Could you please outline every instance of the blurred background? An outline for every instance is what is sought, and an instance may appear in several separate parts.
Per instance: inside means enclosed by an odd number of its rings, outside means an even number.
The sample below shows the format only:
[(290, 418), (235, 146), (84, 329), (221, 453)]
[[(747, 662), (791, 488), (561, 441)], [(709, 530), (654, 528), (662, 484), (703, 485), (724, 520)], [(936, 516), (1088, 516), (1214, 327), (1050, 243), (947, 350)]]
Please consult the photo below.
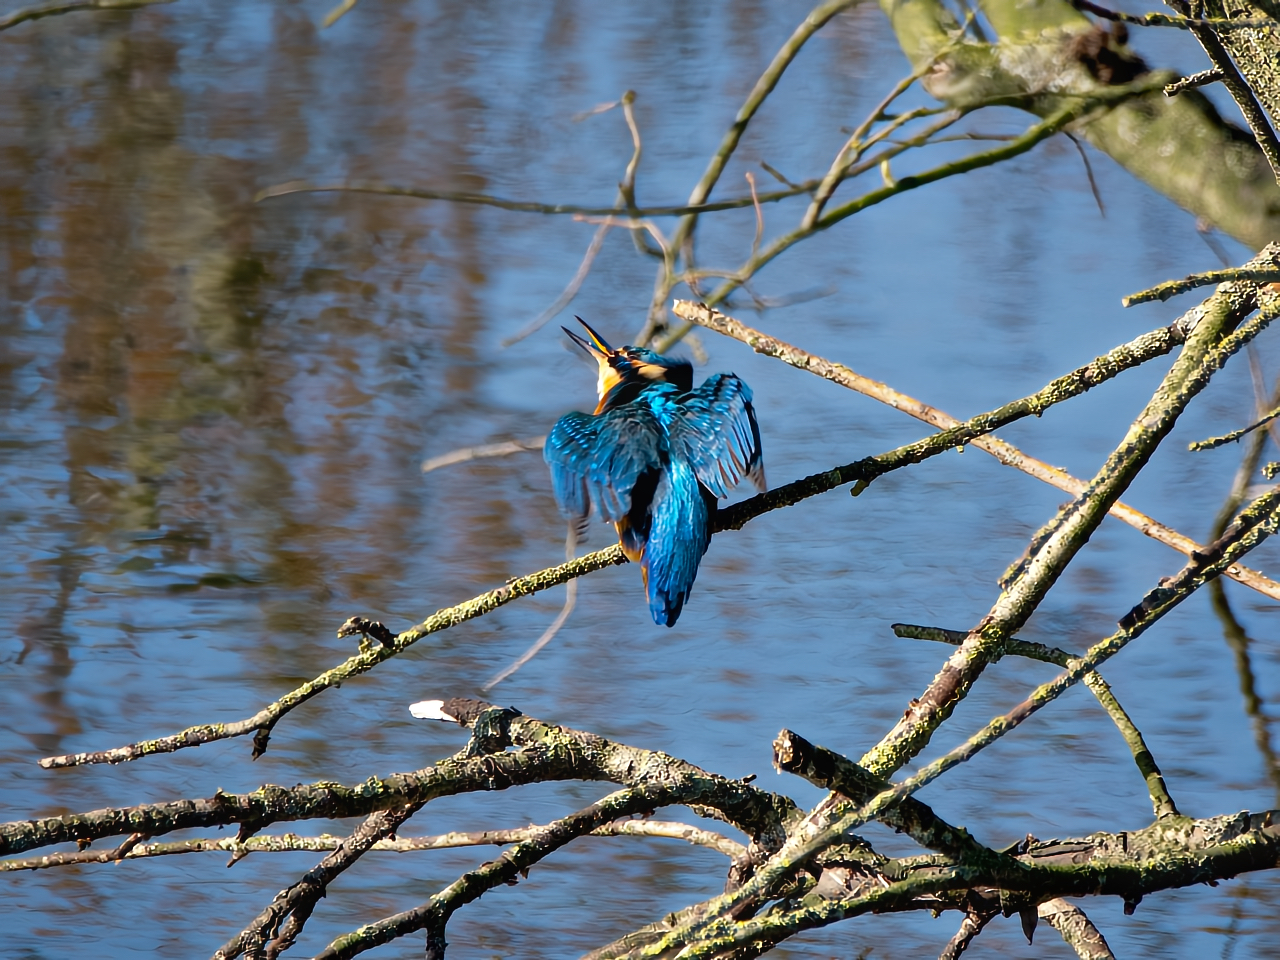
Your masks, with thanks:
[[(513, 347), (499, 345), (552, 302), (574, 274), (595, 228), (566, 218), (357, 194), (305, 194), (252, 203), (258, 189), (295, 178), (358, 179), (544, 201), (611, 205), (632, 148), (620, 111), (573, 119), (632, 88), (645, 148), (637, 185), (641, 205), (685, 199), (757, 76), (810, 6), (804, 2), (548, 4), (366, 0), (326, 31), (327, 0), (184, 0), (135, 12), (62, 15), (0, 32), (0, 507), (6, 544), (0, 562), (0, 813), (5, 820), (324, 779), (350, 782), (424, 766), (462, 747), (464, 731), (408, 717), (415, 699), (478, 695), (480, 685), (535, 640), (561, 606), (562, 587), (441, 634), (288, 715), (256, 763), (245, 738), (113, 767), (42, 771), (36, 760), (243, 718), (353, 652), (334, 630), (356, 613), (402, 629), (436, 611), (562, 559), (564, 530), (537, 452), (421, 472), (420, 462), (459, 447), (543, 434), (564, 411), (593, 407), (595, 375), (553, 323)], [(715, 538), (677, 628), (650, 622), (637, 568), (611, 568), (580, 581), (578, 608), (551, 647), (492, 694), (529, 714), (657, 750), (813, 803), (819, 792), (770, 770), (770, 741), (782, 725), (855, 758), (878, 739), (933, 676), (946, 650), (891, 634), (895, 620), (967, 629), (998, 595), (995, 579), (1066, 496), (970, 449), (886, 476), (855, 501), (842, 489)], [(1013, 161), (896, 197), (791, 250), (756, 278), (753, 293), (789, 304), (765, 310), (740, 293), (726, 311), (961, 417), (994, 407), (1179, 314), (1198, 298), (1121, 310), (1122, 294), (1250, 255), (1090, 150), (1106, 214), (1099, 213), (1077, 150), (1062, 136)], [(1279, 607), (1232, 583), (1226, 591), (1246, 631), (1261, 716), (1249, 717), (1236, 663), (1205, 593), (1193, 598), (1103, 671), (1147, 739), (1184, 814), (1207, 816), (1280, 804), (1265, 745), (1280, 689)], [(2, 875), (6, 957), (207, 956), (319, 856), (255, 854), (226, 871), (221, 853)], [(561, 957), (582, 952), (722, 888), (725, 865), (718, 855), (668, 840), (583, 839), (450, 923), (451, 957)], [(1144, 786), (1112, 724), (1080, 688), (920, 797), (989, 844), (1143, 827), (1151, 817)], [(749, 129), (718, 194), (739, 196), (762, 160), (795, 180), (821, 175), (852, 128), (909, 68), (876, 5), (841, 14), (807, 45)], [(928, 429), (880, 405), (706, 333), (698, 376), (732, 369), (754, 388), (769, 476), (775, 485), (911, 441)], [(1280, 955), (1279, 876), (1261, 874), (1148, 898), (1130, 918), (1116, 901), (1083, 904), (1122, 957)], [(1241, 357), (1194, 405), (1124, 500), (1193, 537), (1204, 538), (1229, 488), (1242, 448), (1188, 454), (1186, 442), (1244, 426), (1253, 414), (1253, 385)], [(1181, 557), (1109, 519), (1022, 635), (1077, 651), (1105, 634)], [(493, 852), (371, 854), (329, 890), (296, 949), (309, 956), (344, 931), (420, 902)], [(1090, 477), (1168, 368), (1161, 360), (1000, 434), (1037, 457)], [(602, 784), (559, 784), (432, 802), (406, 834), (544, 823), (608, 792)], [(652, 293), (654, 263), (613, 231), (571, 309), (618, 343), (639, 330)], [(935, 956), (958, 921), (908, 915), (867, 918), (794, 938), (778, 957)], [(1055, 670), (1009, 659), (992, 668), (922, 759), (950, 747)], [(756, 222), (750, 209), (704, 219), (700, 262), (734, 269), (748, 254)], [(1072, 956), (1046, 926), (1029, 948), (1016, 921), (995, 921), (973, 947), (974, 956)], [(1153, 66), (1190, 73), (1206, 65), (1190, 37), (1147, 30), (1132, 41)], [(985, 112), (968, 128), (1003, 135), (1026, 128), (1025, 114)], [(767, 237), (795, 225), (802, 206), (766, 206)], [(866, 836), (891, 855), (911, 846), (874, 825)], [(1264, 373), (1280, 374), (1273, 333), (1258, 345)], [(1248, 562), (1275, 575), (1280, 553), (1268, 544)], [(419, 956), (416, 937), (375, 955)], [(976, 146), (937, 146), (930, 163)], [(584, 550), (612, 542), (599, 526)], [(283, 829), (346, 831), (349, 823)]]

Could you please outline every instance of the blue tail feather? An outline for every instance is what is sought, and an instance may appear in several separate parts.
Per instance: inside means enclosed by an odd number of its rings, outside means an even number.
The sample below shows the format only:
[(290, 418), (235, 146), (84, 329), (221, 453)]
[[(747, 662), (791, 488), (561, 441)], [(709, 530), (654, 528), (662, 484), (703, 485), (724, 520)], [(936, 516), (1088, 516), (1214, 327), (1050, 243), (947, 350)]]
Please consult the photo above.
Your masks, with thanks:
[(715, 507), (715, 497), (702, 487), (688, 464), (673, 459), (663, 473), (654, 492), (651, 510), (651, 524), (642, 562), (647, 584), (650, 611), (655, 623), (669, 627), (675, 624), (690, 593), (701, 559), (708, 547), (711, 535), (711, 513)]

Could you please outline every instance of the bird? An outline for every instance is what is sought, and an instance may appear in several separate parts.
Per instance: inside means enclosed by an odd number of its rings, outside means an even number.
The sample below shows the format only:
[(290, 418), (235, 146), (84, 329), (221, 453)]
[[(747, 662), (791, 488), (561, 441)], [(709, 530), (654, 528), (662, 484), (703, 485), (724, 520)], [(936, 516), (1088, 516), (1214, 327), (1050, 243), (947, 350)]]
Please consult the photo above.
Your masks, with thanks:
[(762, 492), (766, 489), (760, 433), (749, 386), (733, 373), (713, 374), (694, 390), (692, 363), (636, 346), (612, 347), (579, 316), (586, 338), (562, 326), (566, 335), (598, 363), (597, 405), (593, 413), (571, 412), (558, 419), (544, 444), (544, 457), (551, 471), (554, 495), (563, 514), (580, 527), (586, 524), (593, 504), (600, 518), (615, 525), (623, 554), (640, 564), (651, 616), (657, 625), (674, 626), (688, 598), (702, 557), (709, 546), (717, 503), (745, 478)]

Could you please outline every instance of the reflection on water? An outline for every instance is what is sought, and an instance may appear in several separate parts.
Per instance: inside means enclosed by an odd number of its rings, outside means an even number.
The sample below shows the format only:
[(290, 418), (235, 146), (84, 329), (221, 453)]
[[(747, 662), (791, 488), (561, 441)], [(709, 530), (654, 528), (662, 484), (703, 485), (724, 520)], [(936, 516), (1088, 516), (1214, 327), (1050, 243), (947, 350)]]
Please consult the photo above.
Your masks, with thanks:
[[(559, 558), (563, 532), (540, 457), (529, 453), (420, 475), (419, 462), (459, 446), (536, 434), (592, 396), (592, 377), (548, 330), (504, 352), (498, 345), (551, 301), (576, 269), (593, 227), (481, 208), (358, 196), (295, 196), (253, 205), (255, 190), (296, 177), (359, 178), (538, 199), (610, 203), (632, 147), (617, 111), (574, 123), (572, 116), (634, 88), (646, 149), (638, 184), (642, 203), (684, 198), (731, 115), (805, 4), (559, 4), (519, 12), (490, 3), (364, 4), (322, 34), (323, 3), (180, 3), (139, 12), (57, 17), (0, 34), (0, 218), (3, 576), (0, 604), (15, 630), (0, 646), (5, 818), (326, 778), (352, 780), (420, 766), (459, 747), (459, 732), (412, 724), (404, 706), (425, 696), (469, 694), (541, 632), (561, 603), (555, 591), (445, 634), (290, 715), (258, 763), (238, 741), (110, 769), (41, 772), (33, 760), (244, 716), (349, 654), (333, 629), (354, 612), (400, 626)], [(895, 619), (964, 627), (987, 609), (997, 576), (1062, 497), (971, 452), (885, 478), (855, 502), (841, 491), (716, 539), (677, 629), (650, 625), (633, 570), (606, 570), (583, 582), (577, 611), (555, 644), (500, 691), (527, 712), (682, 756), (731, 776), (768, 772), (769, 742), (781, 725), (850, 754), (871, 744), (936, 670), (939, 651), (890, 636)], [(1176, 314), (1176, 304), (1121, 313), (1118, 296), (1160, 279), (1216, 265), (1188, 216), (1095, 157), (1109, 217), (1100, 220), (1073, 148), (1053, 141), (1015, 163), (904, 196), (798, 248), (756, 282), (764, 296), (834, 288), (832, 297), (766, 312), (758, 324), (957, 413), (987, 409)], [(36, 955), (210, 952), (315, 857), (252, 857), (229, 872), (207, 857), (7, 877), (11, 941)], [(1269, 807), (1275, 800), (1240, 706), (1232, 662), (1206, 599), (1191, 604), (1124, 655), (1107, 676), (1146, 735), (1180, 806), (1194, 816)], [(588, 948), (720, 888), (713, 855), (660, 841), (587, 841), (457, 917), (450, 938), (463, 955), (558, 956)], [(925, 798), (991, 843), (1143, 825), (1148, 801), (1108, 720), (1083, 695), (1070, 697)], [(905, 69), (876, 9), (855, 9), (814, 39), (753, 126), (724, 182), (733, 193), (761, 159), (797, 179), (824, 168), (844, 133)], [(775, 484), (915, 438), (921, 427), (728, 342), (706, 341), (712, 369), (733, 369), (753, 385)], [(1132, 919), (1103, 904), (1094, 916), (1122, 955), (1280, 951), (1273, 877), (1152, 897)], [(1033, 624), (1028, 637), (1080, 648), (1181, 561), (1126, 529), (1104, 528)], [(1133, 503), (1192, 535), (1203, 535), (1234, 471), (1231, 450), (1190, 457), (1183, 442), (1240, 425), (1250, 408), (1247, 371), (1228, 369), (1133, 491)], [(420, 900), (487, 854), (464, 851), (370, 861), (320, 908), (300, 949)], [(1007, 435), (1034, 454), (1089, 475), (1160, 374), (1145, 369)], [(612, 234), (573, 308), (620, 342), (641, 323), (654, 265)], [(419, 818), (419, 832), (543, 822), (600, 795), (592, 785), (558, 785), (473, 800), (440, 801)], [(780, 955), (935, 954), (954, 926), (910, 916), (805, 937)], [(965, 707), (939, 749), (1048, 675), (1043, 665), (1001, 662)], [(1260, 701), (1277, 700), (1274, 608), (1241, 597)], [(755, 228), (749, 209), (706, 225), (703, 260), (738, 264)], [(1142, 48), (1154, 63), (1196, 69), (1184, 38), (1156, 36)], [(994, 923), (982, 937), (995, 952), (1020, 953), (1017, 925)], [(764, 777), (768, 786), (810, 801), (810, 787)], [(782, 205), (765, 211), (772, 232), (798, 215)], [(1274, 549), (1254, 563), (1275, 572)]]

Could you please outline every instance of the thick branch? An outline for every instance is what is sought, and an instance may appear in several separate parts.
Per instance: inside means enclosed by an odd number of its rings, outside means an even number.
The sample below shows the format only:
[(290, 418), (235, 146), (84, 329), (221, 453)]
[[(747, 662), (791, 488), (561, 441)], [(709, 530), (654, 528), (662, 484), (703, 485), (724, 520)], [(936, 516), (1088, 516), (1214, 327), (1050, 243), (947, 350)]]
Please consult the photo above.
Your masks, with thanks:
[[(255, 831), (275, 822), (358, 816), (449, 795), (497, 790), (524, 783), (563, 780), (608, 781), (629, 786), (667, 783), (685, 799), (673, 801), (709, 807), (767, 847), (781, 841), (784, 818), (795, 815), (791, 801), (736, 780), (725, 779), (662, 753), (624, 745), (590, 733), (555, 726), (505, 710), (491, 735), (490, 751), (519, 744), (521, 751), (443, 760), (423, 770), (369, 780), (354, 787), (327, 781), (290, 788), (268, 785), (248, 794), (216, 793), (213, 798), (144, 805), (0, 824), (0, 854), (9, 854), (65, 842), (87, 841), (136, 832), (155, 837), (179, 829), (241, 823)], [(449, 715), (469, 726), (491, 707), (479, 701), (448, 700)]]
[[(1016, 891), (993, 891), (994, 907), (1010, 913), (1068, 896), (1118, 896), (1130, 904), (1156, 892), (1235, 877), (1241, 873), (1280, 867), (1280, 810), (1260, 814), (1237, 814), (1197, 821), (1184, 818), (1161, 822), (1138, 832), (1093, 835), (1084, 839), (1037, 843), (1018, 859), (1026, 865), (1025, 884)], [(980, 870), (923, 868), (908, 878), (864, 896), (816, 902), (808, 898), (800, 908), (767, 914), (747, 921), (718, 923), (715, 934), (681, 951), (681, 958), (708, 958), (731, 955), (737, 960), (758, 956), (793, 934), (872, 912), (939, 909), (938, 894), (997, 885)], [(1086, 956), (1100, 958), (1110, 955), (1099, 934)], [(658, 956), (649, 949), (629, 956)]]
[[(1273, 240), (1280, 231), (1280, 191), (1264, 154), (1253, 139), (1221, 118), (1207, 99), (1190, 89), (1172, 100), (1157, 92), (1131, 99), (1079, 123), (1076, 128), (1090, 143), (1176, 203), (1256, 249)], [(1028, 98), (1017, 105), (1043, 118), (1059, 109), (1061, 93), (1084, 94), (1142, 75), (1146, 67), (1116, 36), (1093, 24), (1063, 0), (1045, 0), (1032, 4), (1014, 0), (990, 0), (982, 5), (983, 14), (1002, 38), (995, 44), (966, 43), (942, 57), (942, 67), (924, 80), (929, 93), (950, 106), (962, 105), (980, 97), (1024, 95)], [(933, 56), (946, 45), (959, 27), (940, 0), (879, 0), (905, 54), (914, 66)], [(1250, 31), (1232, 31), (1230, 37), (1245, 37)]]
[[(811, 743), (794, 732), (783, 729), (775, 740), (773, 762), (777, 769), (802, 777), (815, 785), (838, 794), (857, 805), (863, 803), (891, 785), (842, 755)], [(955, 827), (938, 817), (929, 806), (910, 797), (883, 818), (885, 824), (907, 834), (918, 843), (958, 861), (971, 865), (985, 865), (989, 870), (1016, 869), (1017, 865), (1009, 858), (976, 841), (964, 828)]]

